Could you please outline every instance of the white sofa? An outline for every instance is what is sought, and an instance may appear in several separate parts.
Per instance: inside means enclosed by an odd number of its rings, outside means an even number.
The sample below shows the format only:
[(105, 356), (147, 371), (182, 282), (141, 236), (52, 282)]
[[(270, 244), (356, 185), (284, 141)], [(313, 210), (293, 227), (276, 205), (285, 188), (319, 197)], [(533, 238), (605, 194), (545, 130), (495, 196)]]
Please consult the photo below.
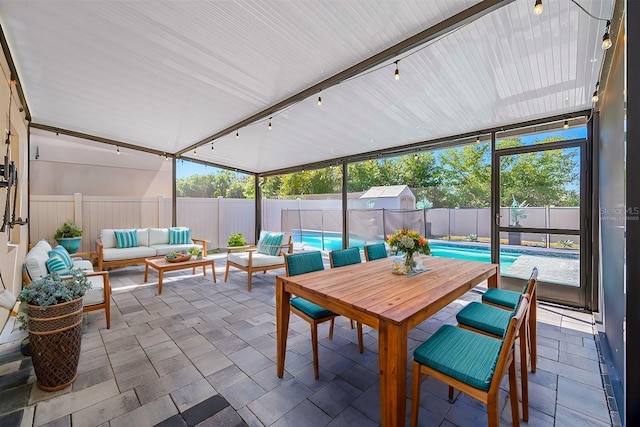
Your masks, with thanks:
[(183, 244), (169, 244), (169, 228), (140, 228), (136, 229), (137, 241), (138, 246), (123, 248), (118, 248), (116, 240), (115, 231), (122, 231), (114, 229), (105, 229), (101, 230), (99, 239), (96, 240), (96, 250), (98, 262), (97, 268), (102, 271), (110, 267), (136, 264), (143, 263), (145, 258), (165, 255), (173, 251), (187, 250), (196, 246), (200, 246), (203, 251), (203, 255), (206, 255), (206, 240), (191, 238), (191, 243)]
[[(110, 328), (110, 292), (111, 294), (108, 272), (94, 272), (93, 264), (90, 260), (81, 258), (84, 256), (89, 257), (88, 253), (77, 253), (71, 255), (74, 269), (80, 269), (84, 271), (87, 278), (91, 284), (91, 288), (85, 294), (83, 298), (83, 312), (105, 309), (106, 322), (107, 328)], [(23, 277), (24, 284), (28, 284), (45, 276), (49, 273), (46, 262), (49, 258), (49, 253), (52, 249), (51, 245), (45, 240), (40, 240), (28, 253), (24, 260)]]

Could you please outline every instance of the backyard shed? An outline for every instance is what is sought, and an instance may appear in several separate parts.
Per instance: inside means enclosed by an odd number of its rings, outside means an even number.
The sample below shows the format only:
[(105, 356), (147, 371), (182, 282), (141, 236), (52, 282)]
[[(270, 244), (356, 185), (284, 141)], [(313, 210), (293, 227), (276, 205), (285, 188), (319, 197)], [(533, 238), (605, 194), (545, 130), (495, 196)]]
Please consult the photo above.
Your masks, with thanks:
[(375, 186), (366, 191), (359, 199), (360, 201), (359, 208), (379, 209), (383, 208), (388, 209), (415, 209), (416, 197), (407, 185), (396, 185), (394, 186)]

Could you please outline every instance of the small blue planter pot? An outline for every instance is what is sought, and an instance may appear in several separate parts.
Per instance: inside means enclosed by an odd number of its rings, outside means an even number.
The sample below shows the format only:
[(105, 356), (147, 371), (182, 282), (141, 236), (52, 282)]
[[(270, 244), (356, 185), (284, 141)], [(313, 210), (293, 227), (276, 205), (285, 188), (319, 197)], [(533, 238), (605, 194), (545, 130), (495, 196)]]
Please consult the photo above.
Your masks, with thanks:
[(82, 239), (82, 237), (76, 237), (74, 238), (61, 238), (55, 239), (59, 245), (63, 246), (70, 254), (76, 253), (78, 250), (80, 246)]

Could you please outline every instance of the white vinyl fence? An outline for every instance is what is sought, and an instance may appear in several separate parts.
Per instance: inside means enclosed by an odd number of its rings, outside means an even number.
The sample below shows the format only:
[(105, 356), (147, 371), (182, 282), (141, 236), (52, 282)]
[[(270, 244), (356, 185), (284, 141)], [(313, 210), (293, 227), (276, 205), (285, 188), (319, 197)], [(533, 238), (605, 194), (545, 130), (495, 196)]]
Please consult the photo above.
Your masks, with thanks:
[[(172, 199), (161, 196), (155, 197), (109, 197), (87, 196), (77, 193), (69, 196), (30, 196), (30, 242), (34, 243), (41, 239), (54, 243), (53, 235), (58, 226), (68, 219), (74, 220), (84, 231), (81, 251), (95, 251), (95, 241), (103, 228), (119, 228), (170, 227), (172, 218)], [(384, 235), (384, 228), (412, 226), (404, 221), (419, 221), (418, 228), (429, 237), (464, 236), (475, 234), (479, 237), (489, 237), (491, 226), (490, 209), (458, 209), (436, 208), (425, 212), (413, 210), (401, 216), (399, 210), (349, 210), (350, 232), (366, 237)], [(229, 236), (234, 233), (242, 233), (249, 243), (255, 243), (255, 199), (228, 199), (220, 197), (215, 199), (195, 198), (177, 198), (176, 225), (191, 227), (193, 237), (209, 240), (209, 248), (224, 248)], [(342, 227), (341, 200), (286, 200), (262, 199), (262, 228), (271, 231), (290, 231), (295, 228), (341, 232)], [(537, 207), (526, 207), (527, 217), (520, 222), (523, 227), (579, 228), (579, 208)], [(508, 224), (509, 207), (501, 210), (504, 225)], [(414, 219), (392, 219), (410, 217)]]

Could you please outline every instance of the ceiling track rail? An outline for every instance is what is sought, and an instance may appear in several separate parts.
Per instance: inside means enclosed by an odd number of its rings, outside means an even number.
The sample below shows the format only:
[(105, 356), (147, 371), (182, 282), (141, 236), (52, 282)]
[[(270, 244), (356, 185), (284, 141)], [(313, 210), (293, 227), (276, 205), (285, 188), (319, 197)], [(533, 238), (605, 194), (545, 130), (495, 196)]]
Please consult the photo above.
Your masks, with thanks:
[(16, 88), (20, 102), (25, 114), (25, 118), (29, 123), (32, 119), (31, 114), (27, 104), (23, 89), (20, 81), (18, 75), (5, 35), (4, 30), (0, 24), (0, 43), (9, 68), (11, 74), (9, 79), (15, 80), (16, 84)]
[(467, 133), (430, 140), (418, 142), (394, 148), (389, 148), (348, 156), (292, 167), (258, 173), (259, 177), (280, 175), (298, 172), (302, 170), (313, 170), (326, 167), (337, 166), (345, 162), (349, 163), (400, 156), (433, 149), (450, 148), (467, 144), (474, 142), (479, 135), (486, 135), (495, 132), (506, 132), (506, 136), (512, 136), (517, 134), (516, 130), (522, 128), (533, 126), (542, 125), (546, 123), (568, 120), (579, 117), (586, 117), (590, 116), (592, 110), (580, 110), (580, 111), (512, 124), (507, 126), (500, 126)]

